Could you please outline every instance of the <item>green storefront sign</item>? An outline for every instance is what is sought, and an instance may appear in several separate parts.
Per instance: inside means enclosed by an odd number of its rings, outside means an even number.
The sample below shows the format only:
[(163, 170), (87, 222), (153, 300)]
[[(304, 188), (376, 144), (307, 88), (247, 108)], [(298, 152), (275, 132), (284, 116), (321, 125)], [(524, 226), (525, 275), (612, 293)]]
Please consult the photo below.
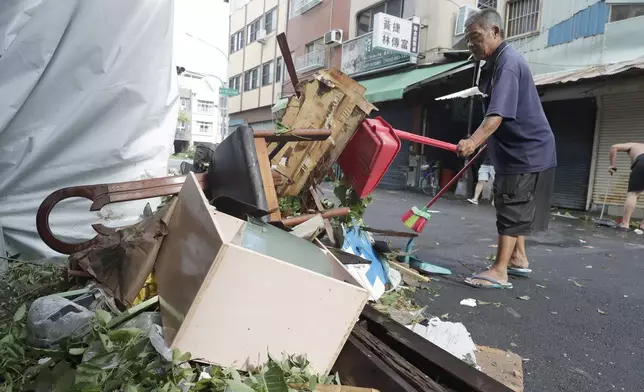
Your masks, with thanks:
[(234, 96), (238, 95), (238, 91), (236, 89), (221, 87), (219, 89), (219, 95), (224, 96)]
[(342, 44), (342, 54), (341, 71), (350, 76), (355, 76), (362, 75), (385, 69), (412, 63), (412, 57), (396, 52), (377, 49), (374, 49), (372, 45), (372, 32), (353, 39), (346, 41)]

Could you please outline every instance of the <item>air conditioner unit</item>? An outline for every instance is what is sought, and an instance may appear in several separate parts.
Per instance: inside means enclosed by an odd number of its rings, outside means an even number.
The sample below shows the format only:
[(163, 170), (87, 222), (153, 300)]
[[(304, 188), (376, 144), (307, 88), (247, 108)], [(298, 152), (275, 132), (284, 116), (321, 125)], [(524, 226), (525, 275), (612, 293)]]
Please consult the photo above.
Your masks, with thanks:
[(455, 26), (455, 30), (454, 35), (457, 36), (465, 34), (465, 24), (468, 17), (480, 9), (470, 6), (464, 6), (459, 8), (456, 20)]
[(329, 45), (337, 45), (342, 44), (343, 35), (343, 31), (340, 29), (333, 29), (335, 30), (331, 30), (324, 35), (324, 44)]
[(268, 38), (267, 34), (265, 29), (259, 29), (257, 33), (257, 40), (258, 42), (263, 44), (267, 42)]

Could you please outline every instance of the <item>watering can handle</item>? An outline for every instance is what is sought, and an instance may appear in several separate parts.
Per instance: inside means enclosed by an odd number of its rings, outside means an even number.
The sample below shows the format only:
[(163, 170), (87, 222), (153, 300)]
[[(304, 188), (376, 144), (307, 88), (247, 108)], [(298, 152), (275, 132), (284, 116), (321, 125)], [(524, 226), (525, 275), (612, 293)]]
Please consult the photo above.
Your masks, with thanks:
[(423, 144), (443, 149), (452, 152), (456, 153), (457, 146), (455, 144), (449, 143), (434, 139), (406, 132), (400, 130), (394, 129), (395, 134), (401, 139)]

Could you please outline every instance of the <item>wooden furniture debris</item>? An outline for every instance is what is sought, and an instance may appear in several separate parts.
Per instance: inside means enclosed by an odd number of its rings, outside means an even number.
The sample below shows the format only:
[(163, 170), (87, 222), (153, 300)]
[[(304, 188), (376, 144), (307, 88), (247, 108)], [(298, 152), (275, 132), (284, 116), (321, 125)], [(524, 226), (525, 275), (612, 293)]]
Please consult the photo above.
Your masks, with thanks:
[[(289, 181), (277, 187), (278, 196), (297, 196), (305, 188), (320, 183), (353, 135), (361, 122), (375, 107), (364, 98), (365, 88), (349, 77), (338, 70), (332, 69), (320, 71), (312, 80), (300, 83), (296, 90), (301, 94), (290, 98), (281, 122), (284, 127), (295, 129), (330, 129), (332, 133), (331, 137), (324, 141), (301, 143), (303, 142), (289, 143), (270, 161), (277, 171)], [(269, 151), (274, 146), (270, 144)]]
[[(392, 349), (412, 365), (426, 375), (446, 388), (456, 391), (489, 392), (511, 392), (512, 390), (494, 379), (470, 366), (465, 362), (459, 359), (398, 323), (386, 315), (367, 305), (361, 314), (361, 318), (365, 323), (366, 329), (385, 345)], [(388, 392), (384, 389), (380, 388), (381, 392)]]
[[(86, 198), (93, 202), (89, 211), (98, 211), (107, 204), (165, 196), (176, 195), (184, 184), (186, 176), (173, 176), (153, 179), (116, 183), (67, 187), (57, 190), (44, 199), (37, 212), (36, 219), (37, 230), (42, 240), (52, 249), (63, 254), (72, 254), (90, 247), (98, 243), (100, 236), (107, 236), (113, 234), (117, 229), (98, 224), (91, 225), (97, 234), (94, 238), (81, 243), (73, 243), (67, 242), (55, 236), (52, 231), (49, 222), (51, 213), (56, 205), (63, 200), (70, 198)], [(331, 135), (331, 131), (326, 129), (297, 129), (284, 134), (277, 134), (273, 131), (257, 131), (254, 135), (256, 148), (260, 165), (261, 176), (272, 220), (279, 221), (281, 218), (275, 186), (286, 184), (282, 176), (271, 169), (270, 163), (267, 152), (266, 141), (282, 143), (286, 141), (307, 143), (313, 141), (319, 142), (325, 140)], [(206, 191), (208, 189), (207, 173), (199, 173), (195, 175), (201, 188)]]
[[(368, 294), (349, 274), (339, 261), (328, 251), (277, 228), (260, 223), (246, 222), (213, 210), (203, 195), (194, 175), (190, 174), (181, 191), (155, 268), (166, 343), (203, 361), (227, 367), (234, 366), (242, 370), (265, 363), (269, 351), (276, 355), (283, 353), (306, 353), (313, 369), (320, 373), (329, 372), (368, 298)], [(316, 309), (303, 315), (293, 315), (299, 309)]]

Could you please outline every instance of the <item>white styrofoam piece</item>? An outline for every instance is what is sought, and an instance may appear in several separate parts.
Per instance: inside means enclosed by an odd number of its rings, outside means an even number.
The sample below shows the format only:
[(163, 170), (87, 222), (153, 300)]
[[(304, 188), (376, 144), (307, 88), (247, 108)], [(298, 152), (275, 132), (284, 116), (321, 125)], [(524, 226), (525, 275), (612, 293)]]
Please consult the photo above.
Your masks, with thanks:
[(455, 323), (443, 321), (438, 318), (431, 318), (429, 322), (428, 326), (418, 324), (407, 326), (412, 331), (445, 350), (456, 357), (476, 366), (476, 346), (473, 341), (470, 334), (462, 323)]

